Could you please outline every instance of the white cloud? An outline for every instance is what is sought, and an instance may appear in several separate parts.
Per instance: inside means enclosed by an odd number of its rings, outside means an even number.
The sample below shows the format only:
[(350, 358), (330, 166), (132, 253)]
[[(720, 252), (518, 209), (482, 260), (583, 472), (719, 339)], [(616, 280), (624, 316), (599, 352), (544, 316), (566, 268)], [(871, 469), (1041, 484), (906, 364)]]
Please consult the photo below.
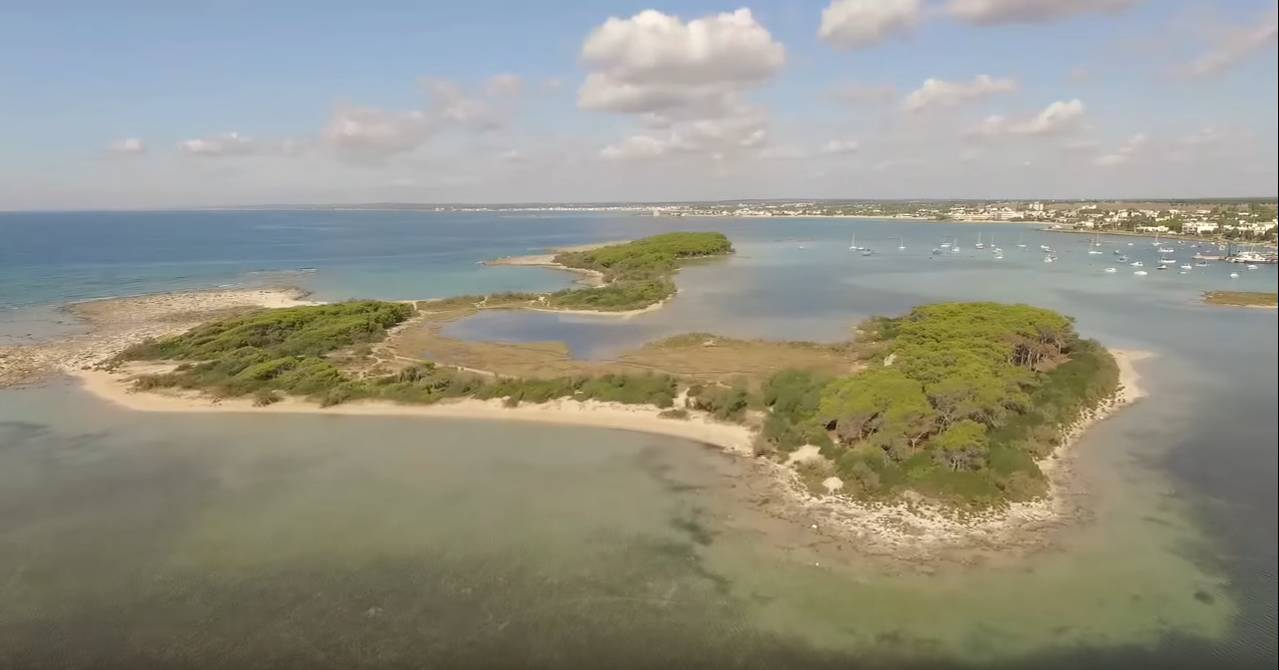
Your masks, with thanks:
[[(492, 106), (487, 99), (468, 94), (462, 86), (452, 81), (443, 79), (428, 79), (423, 82), (432, 98), (430, 114), (442, 123), (451, 123), (482, 130), (491, 130), (504, 125), (505, 121)], [(486, 87), (489, 97), (509, 94), (496, 91), (491, 80)], [(511, 82), (503, 80), (505, 86), (509, 88)]]
[(653, 159), (670, 153), (672, 146), (668, 141), (644, 135), (633, 135), (613, 144), (608, 145), (601, 150), (600, 154), (602, 158), (613, 160)]
[(497, 156), (499, 160), (508, 163), (524, 163), (529, 160), (528, 156), (523, 152), (517, 149), (512, 148), (502, 152)]
[(1184, 136), (1178, 139), (1178, 143), (1188, 146), (1200, 146), (1214, 144), (1223, 141), (1224, 135), (1216, 126), (1208, 125)]
[(760, 146), (767, 138), (765, 114), (745, 102), (745, 92), (766, 82), (785, 63), (785, 50), (746, 8), (687, 21), (649, 9), (628, 19), (611, 18), (585, 38), (580, 59), (590, 72), (579, 91), (578, 105), (586, 109), (634, 115), (649, 129), (605, 147), (599, 154), (608, 159), (648, 159), (680, 153), (700, 153), (723, 159), (726, 154)]
[(670, 124), (662, 134), (638, 134), (630, 136), (620, 142), (608, 145), (600, 153), (601, 157), (609, 159), (649, 159), (676, 154), (703, 154), (722, 159), (727, 152), (754, 149), (762, 146), (768, 140), (763, 116), (744, 110), (740, 115), (675, 122)]
[(661, 111), (683, 106), (701, 106), (763, 82), (777, 72), (785, 61), (785, 50), (753, 16), (747, 9), (687, 21), (649, 9), (628, 19), (610, 18), (586, 38), (581, 51), (581, 62), (591, 71), (579, 92), (579, 105), (587, 109), (628, 113)]
[(1034, 117), (1020, 121), (1014, 121), (1002, 116), (989, 116), (971, 132), (972, 134), (986, 136), (1014, 135), (1031, 136), (1051, 135), (1066, 131), (1076, 126), (1082, 118), (1085, 110), (1084, 104), (1078, 98), (1068, 101), (1058, 101), (1052, 103)]
[(904, 168), (911, 168), (923, 166), (928, 163), (922, 159), (911, 157), (902, 157), (900, 158), (892, 158), (881, 161), (872, 166), (872, 170), (876, 172), (886, 172)]
[(919, 0), (833, 0), (823, 11), (818, 36), (836, 48), (847, 49), (864, 48), (878, 43), (891, 36), (910, 33), (921, 19), (921, 4)]
[(1242, 61), (1254, 53), (1274, 46), (1279, 35), (1278, 14), (1273, 11), (1263, 16), (1256, 26), (1235, 28), (1224, 33), (1212, 49), (1193, 61), (1185, 70), (1186, 74), (1193, 77), (1202, 77), (1220, 74)]
[(1094, 139), (1077, 139), (1075, 140), (1069, 140), (1062, 143), (1062, 148), (1068, 151), (1085, 152), (1089, 152), (1095, 150), (1100, 147), (1100, 142)]
[(946, 11), (955, 18), (972, 24), (987, 25), (1020, 22), (1037, 22), (1055, 20), (1086, 13), (1101, 12), (1116, 12), (1138, 4), (1141, 0), (950, 0), (946, 6)]
[[(479, 93), (472, 93), (454, 81), (435, 78), (424, 79), (420, 82), (431, 101), (421, 109), (394, 111), (375, 107), (347, 105), (336, 109), (320, 137), (339, 157), (357, 162), (375, 162), (416, 150), (436, 135), (450, 128), (484, 132), (501, 128), (509, 122), (511, 100), (523, 91), (523, 80), (514, 74), (500, 74), (487, 79)], [(283, 153), (297, 153), (282, 146)]]
[(830, 155), (843, 155), (855, 153), (859, 150), (859, 144), (857, 141), (844, 139), (831, 139), (822, 146), (821, 152)]
[(935, 107), (949, 107), (991, 96), (997, 93), (1010, 92), (1017, 88), (1016, 82), (1008, 78), (994, 78), (984, 73), (967, 82), (959, 81), (948, 81), (931, 78), (924, 81), (923, 85), (906, 96), (903, 102), (903, 108), (912, 113)]
[(211, 157), (240, 156), (254, 153), (258, 147), (252, 139), (241, 135), (235, 131), (230, 131), (213, 137), (188, 139), (178, 143), (178, 148), (187, 154)]
[(383, 159), (393, 155), (410, 151), (422, 145), (430, 135), (433, 126), (422, 111), (395, 112), (369, 107), (345, 107), (337, 109), (323, 133), (323, 139), (343, 157), (366, 161)]
[(791, 144), (784, 144), (782, 145), (775, 145), (766, 147), (759, 152), (759, 157), (766, 160), (797, 160), (811, 158), (811, 153), (802, 147)]
[(108, 149), (111, 153), (119, 155), (140, 155), (146, 153), (146, 147), (144, 143), (140, 138), (134, 137), (127, 137), (115, 140), (109, 145)]
[(503, 73), (491, 77), (486, 84), (485, 89), (486, 94), (492, 97), (507, 97), (518, 96), (523, 90), (523, 81), (519, 76), (509, 73)]
[(1126, 163), (1148, 144), (1148, 136), (1142, 133), (1131, 135), (1115, 152), (1102, 155), (1094, 161), (1096, 165), (1104, 167), (1112, 167)]

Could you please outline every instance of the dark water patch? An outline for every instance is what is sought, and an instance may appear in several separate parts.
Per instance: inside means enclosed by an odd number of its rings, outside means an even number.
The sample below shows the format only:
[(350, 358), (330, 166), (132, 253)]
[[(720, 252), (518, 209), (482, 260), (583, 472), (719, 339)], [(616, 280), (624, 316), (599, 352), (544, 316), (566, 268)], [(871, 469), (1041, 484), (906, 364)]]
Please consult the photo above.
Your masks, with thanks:
[(1203, 667), (1214, 658), (1199, 651), (1179, 659), (1145, 649), (1064, 649), (1011, 663), (964, 664), (929, 658), (936, 643), (903, 630), (877, 635), (867, 651), (856, 655), (818, 649), (798, 640), (759, 631), (744, 621), (732, 599), (708, 596), (694, 583), (615, 580), (609, 593), (601, 593), (593, 580), (549, 575), (507, 560), (452, 560), (442, 555), (424, 555), (410, 559), (381, 559), (339, 569), (317, 563), (245, 570), (166, 571), (136, 590), (119, 594), (109, 602), (85, 600), (75, 608), (6, 613), (0, 621), (0, 664), (17, 668), (411, 668), (720, 667), (743, 668), (1036, 668)]
[(695, 510), (688, 515), (673, 517), (670, 521), (671, 527), (686, 534), (694, 543), (703, 546), (711, 545), (717, 533), (712, 530), (700, 517), (699, 511)]

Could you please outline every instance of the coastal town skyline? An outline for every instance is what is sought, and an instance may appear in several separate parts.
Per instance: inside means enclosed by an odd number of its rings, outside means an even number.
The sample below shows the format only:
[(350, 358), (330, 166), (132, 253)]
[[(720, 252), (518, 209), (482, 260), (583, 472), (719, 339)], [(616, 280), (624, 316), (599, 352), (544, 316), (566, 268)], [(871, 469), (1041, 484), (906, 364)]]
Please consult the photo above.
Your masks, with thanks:
[(385, 1), (373, 12), (327, 5), (222, 6), (219, 12), (128, 4), (108, 10), (90, 4), (5, 8), (0, 26), (0, 57), (15, 65), (0, 77), (6, 104), (0, 111), (0, 209), (182, 208), (273, 203), (698, 201), (743, 198), (1079, 199), (1273, 196), (1276, 181), (1276, 12), (1272, 3), (1248, 0), (1214, 3), (1095, 0), (1069, 3), (1038, 0), (831, 0), (802, 4), (763, 1), (725, 3), (570, 3), (552, 13), (514, 3), (490, 2), (444, 8)]

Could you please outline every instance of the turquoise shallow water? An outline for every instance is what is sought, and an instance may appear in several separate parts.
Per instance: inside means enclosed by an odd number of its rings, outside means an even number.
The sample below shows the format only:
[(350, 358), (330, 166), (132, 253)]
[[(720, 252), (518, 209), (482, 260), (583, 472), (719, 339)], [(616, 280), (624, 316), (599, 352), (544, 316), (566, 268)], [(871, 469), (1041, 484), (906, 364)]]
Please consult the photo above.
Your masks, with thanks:
[[(658, 336), (699, 329), (740, 336), (840, 339), (858, 319), (940, 299), (1029, 301), (1077, 316), (1079, 330), (1110, 345), (1150, 350), (1159, 356), (1141, 366), (1152, 396), (1092, 432), (1080, 446), (1080, 467), (1095, 484), (1098, 520), (1069, 536), (1062, 551), (1015, 566), (943, 569), (931, 575), (853, 558), (759, 512), (740, 463), (681, 441), (597, 430), (357, 417), (139, 416), (111, 409), (63, 384), (0, 393), (0, 655), (13, 666), (97, 667), (146, 661), (185, 666), (570, 665), (589, 659), (618, 665), (815, 666), (949, 664), (989, 666), (1274, 665), (1276, 628), (1276, 317), (1273, 311), (1216, 309), (1196, 304), (1200, 291), (1221, 288), (1276, 290), (1274, 267), (1230, 279), (1225, 265), (1178, 274), (1152, 270), (1153, 246), (1138, 238), (1104, 239), (1106, 255), (1087, 255), (1088, 238), (1014, 227), (843, 220), (748, 220), (294, 212), (152, 213), (1, 215), (0, 334), (43, 336), (73, 326), (54, 307), (68, 300), (201, 286), (291, 283), (330, 299), (357, 296), (400, 298), (565, 286), (572, 279), (552, 271), (478, 266), (475, 261), (573, 243), (633, 237), (669, 229), (722, 229), (739, 248), (736, 257), (684, 269), (678, 297), (665, 309), (630, 320), (538, 314), (491, 314), (452, 325), (454, 335), (521, 341), (563, 338), (580, 356), (604, 356)], [(1113, 247), (1146, 261), (1149, 277), (1103, 273)], [(1003, 262), (972, 249), (978, 230), (1005, 248)], [(958, 237), (963, 251), (936, 258), (929, 251), (943, 239)], [(853, 231), (878, 254), (864, 258), (846, 250)], [(1040, 242), (1057, 248), (1057, 263), (1041, 263)]]

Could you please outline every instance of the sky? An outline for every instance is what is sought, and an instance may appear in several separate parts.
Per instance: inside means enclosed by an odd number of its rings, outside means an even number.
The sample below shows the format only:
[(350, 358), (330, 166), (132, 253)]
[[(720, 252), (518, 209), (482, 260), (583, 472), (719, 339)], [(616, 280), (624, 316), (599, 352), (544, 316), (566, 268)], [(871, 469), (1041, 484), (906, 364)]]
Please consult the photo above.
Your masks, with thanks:
[(327, 2), (0, 0), (0, 209), (146, 208), (375, 202), (463, 203), (651, 201), (756, 198), (1100, 198), (1274, 196), (1279, 175), (1275, 0), (735, 0), (724, 2), (601, 1)]

